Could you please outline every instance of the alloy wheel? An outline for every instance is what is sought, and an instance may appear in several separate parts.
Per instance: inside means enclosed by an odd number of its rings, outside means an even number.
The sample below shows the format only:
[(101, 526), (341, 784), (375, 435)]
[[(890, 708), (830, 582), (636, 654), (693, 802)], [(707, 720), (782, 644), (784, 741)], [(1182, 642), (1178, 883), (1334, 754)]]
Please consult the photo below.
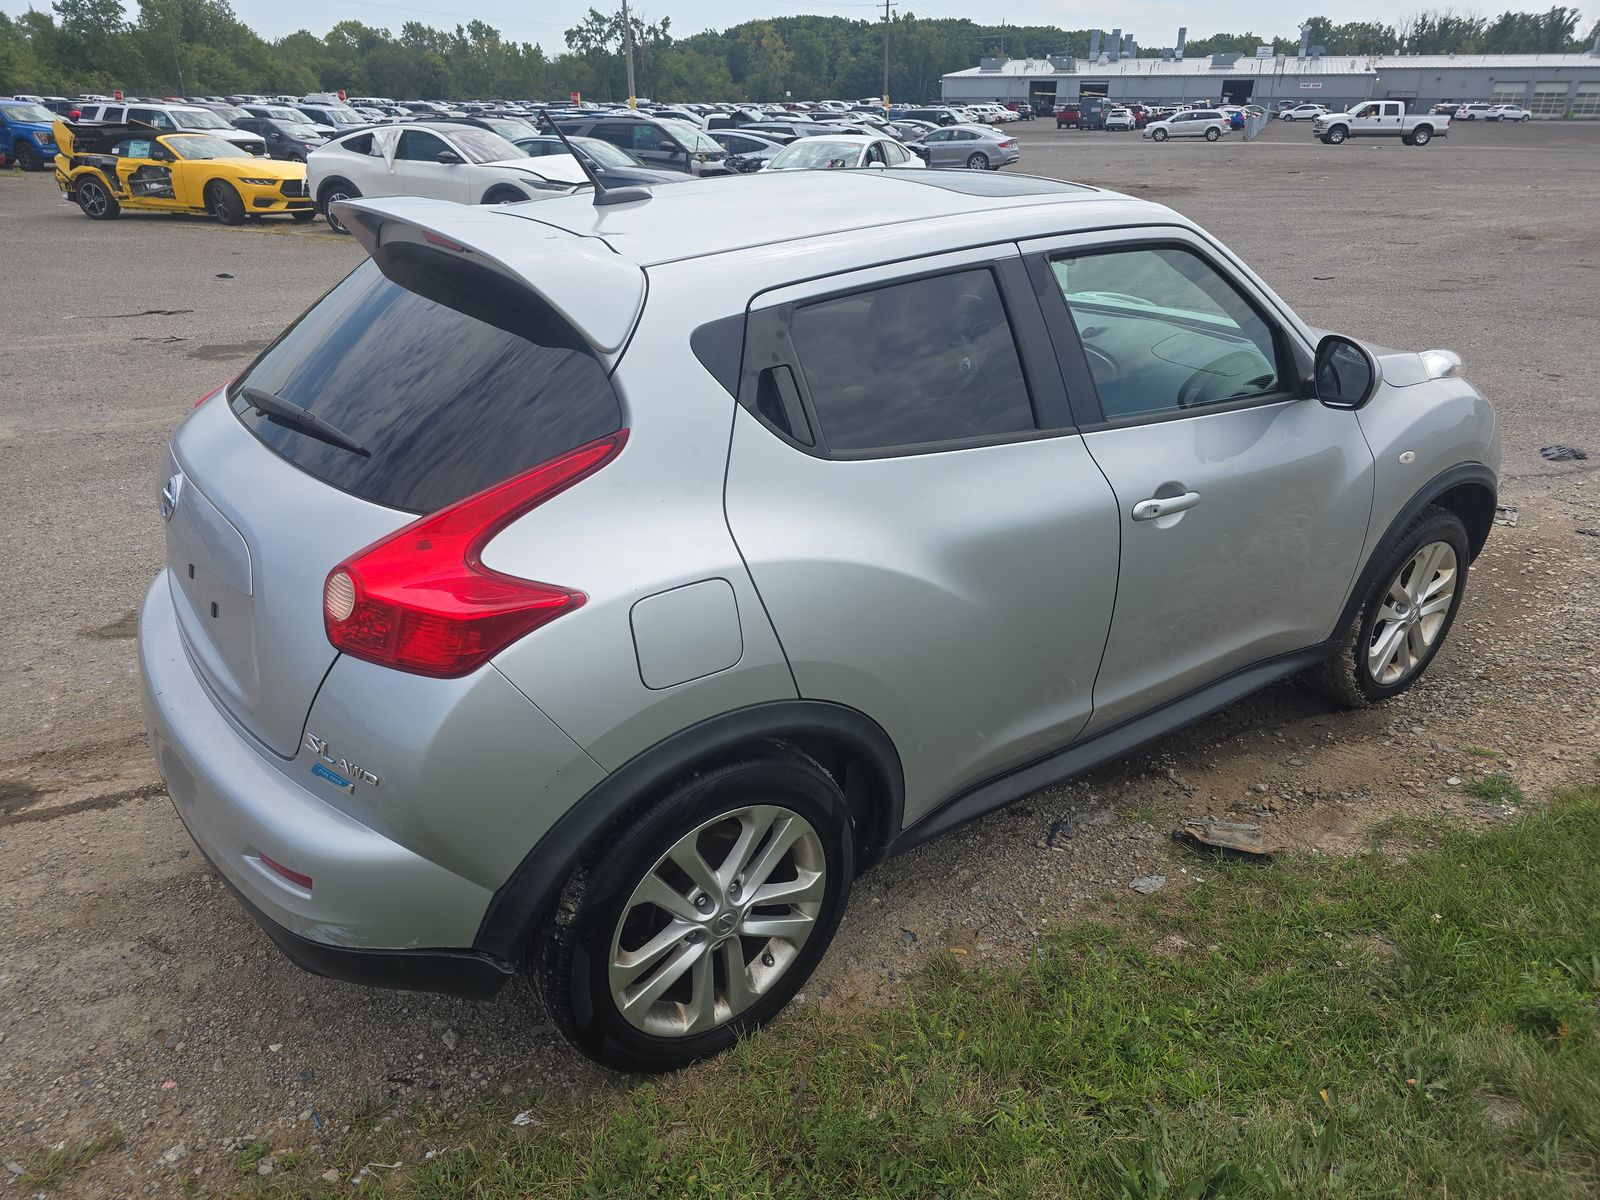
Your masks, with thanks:
[(86, 214), (94, 218), (98, 218), (104, 214), (107, 208), (108, 196), (102, 187), (96, 183), (86, 182), (79, 185), (78, 196), (80, 205)]
[(701, 1034), (734, 1018), (752, 1006), (785, 975), (814, 931), (827, 887), (826, 857), (817, 830), (794, 810), (772, 805), (754, 805), (715, 816), (679, 838), (640, 880), (621, 912), (612, 939), (608, 973), (613, 1002), (624, 1019), (643, 1032), (664, 1038)]
[(1434, 647), (1449, 616), (1459, 578), (1459, 564), (1455, 549), (1444, 541), (1434, 541), (1421, 546), (1392, 579), (1375, 620), (1366, 651), (1366, 667), (1373, 681), (1384, 688), (1398, 683), (1417, 671)]

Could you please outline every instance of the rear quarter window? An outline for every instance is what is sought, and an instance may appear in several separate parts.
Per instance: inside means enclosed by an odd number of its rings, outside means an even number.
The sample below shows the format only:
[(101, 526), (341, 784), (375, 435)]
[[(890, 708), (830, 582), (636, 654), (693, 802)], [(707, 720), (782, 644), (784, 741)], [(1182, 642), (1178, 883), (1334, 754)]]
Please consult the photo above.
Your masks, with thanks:
[(995, 277), (989, 269), (979, 268), (888, 285), (796, 307), (792, 321), (793, 345), (828, 449), (858, 453), (1033, 432), (1037, 426), (1017, 347)]
[[(419, 513), (434, 511), (621, 427), (621, 406), (605, 370), (573, 328), (530, 290), (495, 272), (429, 247), (398, 243), (380, 249), (280, 336), (230, 390), (234, 412), (265, 445), (299, 469), (337, 488), (383, 506)], [(243, 387), (262, 389), (316, 414), (370, 451), (363, 456), (264, 417), (241, 397)]]

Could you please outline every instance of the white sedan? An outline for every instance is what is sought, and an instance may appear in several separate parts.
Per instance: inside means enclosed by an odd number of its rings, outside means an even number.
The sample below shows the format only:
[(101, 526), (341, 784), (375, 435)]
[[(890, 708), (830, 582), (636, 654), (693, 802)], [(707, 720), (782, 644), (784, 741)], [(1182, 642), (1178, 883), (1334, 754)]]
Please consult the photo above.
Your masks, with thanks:
[(849, 169), (876, 168), (882, 169), (924, 168), (925, 162), (892, 138), (861, 135), (800, 137), (768, 161), (763, 170)]
[(1532, 119), (1532, 113), (1519, 105), (1511, 104), (1503, 104), (1492, 107), (1488, 112), (1483, 114), (1483, 119), (1490, 121), (1526, 122)]
[(377, 196), (419, 196), (470, 204), (510, 203), (570, 193), (590, 184), (587, 174), (569, 153), (532, 158), (499, 134), (478, 126), (439, 121), (380, 126), (347, 135), (315, 149), (307, 158), (307, 185), (318, 210), (336, 232), (349, 232), (329, 208), (336, 201)]

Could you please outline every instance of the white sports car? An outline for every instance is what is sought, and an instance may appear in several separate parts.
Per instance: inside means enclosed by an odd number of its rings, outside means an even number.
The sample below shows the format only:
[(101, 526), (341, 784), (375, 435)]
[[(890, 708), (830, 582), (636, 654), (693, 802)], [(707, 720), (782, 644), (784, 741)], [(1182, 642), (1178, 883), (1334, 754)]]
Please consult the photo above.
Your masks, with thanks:
[(566, 194), (591, 185), (582, 168), (570, 154), (531, 157), (499, 134), (477, 125), (432, 121), (379, 126), (351, 133), (314, 150), (307, 158), (307, 183), (317, 209), (336, 232), (349, 232), (329, 207), (339, 200), (395, 195), (418, 196), (472, 204), (511, 203)]

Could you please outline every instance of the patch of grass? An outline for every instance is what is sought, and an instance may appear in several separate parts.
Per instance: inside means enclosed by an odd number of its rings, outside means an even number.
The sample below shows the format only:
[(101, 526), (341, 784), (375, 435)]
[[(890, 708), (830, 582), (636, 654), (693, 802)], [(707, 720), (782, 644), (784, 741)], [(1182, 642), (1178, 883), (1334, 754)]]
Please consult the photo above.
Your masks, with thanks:
[(271, 1152), (271, 1142), (265, 1139), (256, 1138), (251, 1140), (235, 1152), (234, 1169), (238, 1174), (255, 1174), (261, 1160)]
[(1502, 752), (1497, 750), (1483, 747), (1470, 746), (1465, 748), (1465, 752), (1470, 755), (1485, 758), (1496, 759), (1502, 757)]
[(1464, 790), (1484, 801), (1517, 805), (1525, 804), (1525, 799), (1521, 788), (1508, 776), (1501, 774), (1492, 774), (1470, 781)]
[[(1282, 857), (1270, 868), (1217, 864), (1204, 887), (1168, 890), (1121, 913), (1117, 923), (1081, 923), (1053, 934), (1022, 967), (987, 968), (940, 956), (918, 978), (901, 1007), (848, 1020), (811, 1011), (785, 1019), (718, 1059), (671, 1077), (628, 1081), (579, 1103), (538, 1096), (486, 1100), (476, 1125), (432, 1126), (416, 1112), (408, 1168), (371, 1182), (372, 1193), (427, 1200), (510, 1200), (515, 1197), (1104, 1197), (1161, 1200), (1487, 1196), (1555, 1200), (1600, 1192), (1600, 790), (1587, 790), (1482, 833), (1438, 830), (1436, 847), (1397, 864), (1376, 851), (1345, 861)], [(511, 1115), (532, 1107), (536, 1124), (513, 1129)], [(440, 1152), (420, 1164), (420, 1145)]]
[(53, 1148), (35, 1165), (30, 1167), (19, 1179), (19, 1183), (29, 1188), (48, 1189), (57, 1186), (86, 1168), (104, 1151), (122, 1145), (124, 1137), (119, 1129), (89, 1138), (70, 1138)]

